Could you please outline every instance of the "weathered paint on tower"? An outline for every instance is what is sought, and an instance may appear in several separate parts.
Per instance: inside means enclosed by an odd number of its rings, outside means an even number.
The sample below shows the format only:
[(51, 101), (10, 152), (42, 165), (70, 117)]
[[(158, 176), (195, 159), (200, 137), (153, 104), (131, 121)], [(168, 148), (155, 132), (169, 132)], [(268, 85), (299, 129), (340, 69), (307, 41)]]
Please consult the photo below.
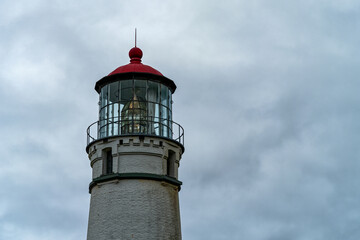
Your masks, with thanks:
[(159, 71), (141, 63), (142, 51), (136, 47), (129, 51), (130, 64), (118, 68), (108, 75), (97, 82), (95, 88), (100, 97), (100, 103), (99, 120), (88, 128), (88, 140), (87, 151), (92, 169), (92, 181), (89, 187), (91, 195), (87, 240), (132, 239), (147, 240), (154, 239), (181, 239), (180, 214), (178, 193), (180, 189), (181, 183), (178, 179), (178, 170), (181, 157), (184, 151), (184, 135), (183, 128), (178, 124), (172, 121), (172, 95), (176, 88), (175, 83), (162, 75)]

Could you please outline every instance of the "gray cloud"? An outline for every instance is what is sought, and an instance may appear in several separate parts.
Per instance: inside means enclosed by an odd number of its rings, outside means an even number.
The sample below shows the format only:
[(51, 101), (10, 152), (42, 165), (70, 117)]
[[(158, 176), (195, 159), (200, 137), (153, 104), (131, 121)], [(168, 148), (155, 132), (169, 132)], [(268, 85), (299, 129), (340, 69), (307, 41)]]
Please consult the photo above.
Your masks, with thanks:
[(359, 220), (359, 140), (359, 66), (359, 3), (355, 1), (229, 1), (222, 3), (211, 1), (190, 2), (136, 1), (126, 4), (110, 0), (106, 4), (95, 1), (54, 1), (50, 3), (38, 0), (31, 3), (4, 1), (0, 2), (0, 53), (3, 59), (0, 63), (0, 93), (4, 100), (0, 102), (0, 112), (2, 140), (0, 178), (0, 239), (18, 240), (49, 239), (85, 239), (89, 199), (87, 188), (91, 178), (90, 168), (85, 151), (85, 128), (97, 119), (97, 95), (93, 89), (94, 83), (117, 67), (128, 62), (127, 52), (133, 45), (133, 28), (138, 27), (138, 44), (144, 52), (143, 61), (174, 80), (178, 86), (174, 99), (174, 119), (185, 127), (185, 151), (180, 168), (180, 178), (184, 183), (180, 195), (183, 239), (295, 239), (358, 239), (360, 235)]

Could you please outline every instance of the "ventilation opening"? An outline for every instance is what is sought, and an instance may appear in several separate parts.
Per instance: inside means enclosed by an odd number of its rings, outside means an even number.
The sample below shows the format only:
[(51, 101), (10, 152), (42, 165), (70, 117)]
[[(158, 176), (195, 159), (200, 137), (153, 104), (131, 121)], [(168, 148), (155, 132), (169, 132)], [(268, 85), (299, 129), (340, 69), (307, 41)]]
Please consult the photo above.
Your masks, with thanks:
[(111, 150), (111, 148), (103, 150), (102, 156), (103, 162), (103, 174), (109, 174), (113, 173), (113, 158)]
[(175, 173), (175, 157), (176, 159), (175, 152), (173, 151), (169, 150), (168, 154), (167, 165), (167, 175), (171, 177), (176, 178)]

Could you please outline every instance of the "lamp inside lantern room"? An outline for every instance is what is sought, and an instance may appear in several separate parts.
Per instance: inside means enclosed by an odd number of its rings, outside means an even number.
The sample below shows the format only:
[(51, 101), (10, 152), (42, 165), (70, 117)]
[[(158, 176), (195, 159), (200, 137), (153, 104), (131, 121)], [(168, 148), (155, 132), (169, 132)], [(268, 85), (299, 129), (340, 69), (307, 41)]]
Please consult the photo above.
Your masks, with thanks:
[(143, 101), (139, 101), (139, 100), (135, 92), (134, 91), (133, 97), (131, 101), (127, 102), (121, 112), (121, 130), (122, 134), (139, 133), (146, 133), (147, 131), (147, 110), (146, 103)]

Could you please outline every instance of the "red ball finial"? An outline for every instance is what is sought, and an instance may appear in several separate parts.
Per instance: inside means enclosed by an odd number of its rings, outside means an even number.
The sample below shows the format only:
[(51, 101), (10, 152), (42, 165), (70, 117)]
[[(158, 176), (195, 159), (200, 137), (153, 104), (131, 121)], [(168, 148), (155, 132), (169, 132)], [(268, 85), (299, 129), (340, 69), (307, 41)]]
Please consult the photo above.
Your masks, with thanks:
[(141, 57), (142, 59), (143, 54), (141, 49), (136, 47), (133, 47), (129, 52), (130, 62), (133, 63), (140, 63), (141, 61)]

